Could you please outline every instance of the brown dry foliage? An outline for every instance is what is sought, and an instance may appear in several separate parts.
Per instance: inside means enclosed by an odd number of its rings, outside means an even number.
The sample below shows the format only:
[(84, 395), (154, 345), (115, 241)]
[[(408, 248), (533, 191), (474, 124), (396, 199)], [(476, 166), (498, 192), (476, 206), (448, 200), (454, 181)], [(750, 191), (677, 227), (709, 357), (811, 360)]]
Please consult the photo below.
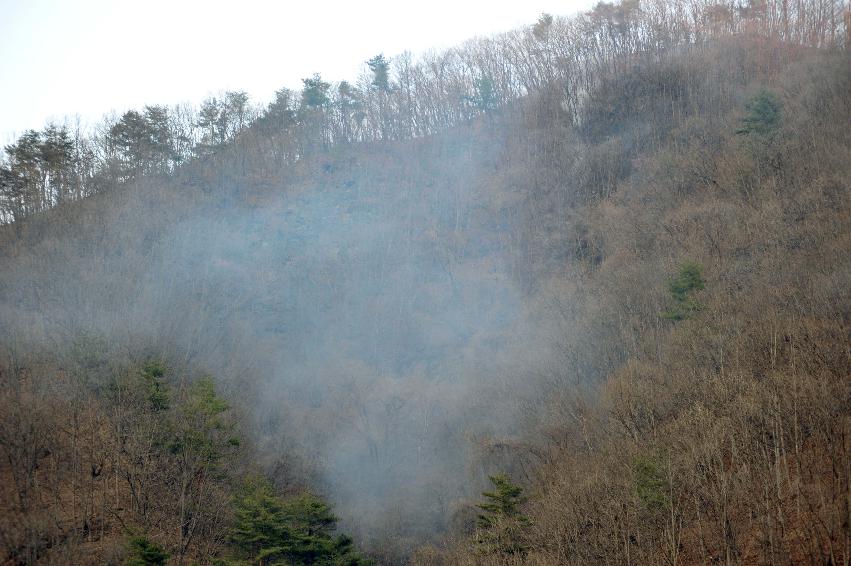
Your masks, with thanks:
[[(504, 259), (556, 352), (549, 366), (488, 384), (474, 406), (448, 403), (446, 420), (472, 430), (448, 430), (443, 444), (471, 444), (468, 473), (475, 481), (496, 466), (522, 478), (530, 495), (524, 554), (485, 555), (469, 540), (470, 508), (442, 491), (448, 477), (429, 478), (428, 501), (438, 501), (454, 539), (415, 551), (415, 564), (775, 563), (845, 563), (849, 562), (851, 429), (851, 197), (851, 69), (847, 51), (815, 50), (826, 38), (783, 44), (774, 34), (680, 43), (673, 49), (642, 55), (626, 44), (644, 37), (641, 26), (618, 33), (606, 3), (580, 21), (595, 19), (603, 68), (590, 75), (565, 100), (546, 64), (528, 76), (504, 111), (441, 134), (378, 147), (367, 144), (318, 153), (286, 169), (260, 131), (177, 174), (175, 183), (132, 183), (6, 227), (2, 233), (9, 289), (26, 289), (20, 304), (3, 306), (22, 321), (44, 310), (52, 293), (73, 304), (73, 274), (87, 278), (78, 296), (121, 306), (125, 281), (140, 279), (153, 241), (202, 202), (211, 207), (237, 200), (261, 208), (279, 191), (342, 186), (355, 166), (388, 196), (403, 177), (432, 197), (442, 190), (457, 199), (451, 225), (422, 231), (422, 239), (444, 239), (439, 251), (451, 276)], [(174, 470), (157, 466), (143, 445), (155, 418), (133, 421), (135, 443), (128, 447), (113, 406), (67, 382), (55, 365), (9, 362), (0, 380), (2, 550), (10, 563), (118, 561), (124, 523), (141, 524), (168, 548), (205, 561), (215, 554), (225, 528), (227, 488), (211, 482), (203, 500), (212, 517), (188, 550), (173, 501)], [(384, 376), (368, 388), (327, 392), (326, 404), (286, 406), (286, 416), (254, 432), (281, 469), (313, 453), (280, 440), (288, 422), (314, 426), (327, 438), (354, 428), (376, 461), (392, 460), (395, 419), (371, 429), (367, 410), (389, 396), (409, 398), (404, 386)], [(198, 334), (160, 337), (204, 343), (224, 374), (239, 374), (239, 352), (259, 353), (233, 339), (240, 332), (203, 323), (216, 298), (187, 294), (182, 312)], [(372, 544), (390, 564), (433, 533), (405, 522), (422, 501), (401, 488), (394, 514), (386, 514)], [(769, 144), (751, 143), (735, 134), (749, 96), (765, 86), (777, 94), (784, 107), (780, 135)], [(707, 286), (696, 298), (703, 308), (687, 320), (673, 322), (661, 316), (670, 305), (665, 283), (687, 259), (702, 264)], [(473, 421), (501, 412), (523, 415), (510, 434), (484, 434)], [(420, 103), (437, 107), (424, 135), (463, 120), (427, 96)], [(502, 247), (492, 257), (478, 258), (474, 237), (486, 234)], [(119, 274), (105, 258), (95, 271), (81, 257), (124, 253)], [(250, 400), (248, 375), (233, 376), (235, 397)], [(31, 293), (25, 278), (31, 266), (44, 269)], [(712, 16), (720, 29), (731, 15), (718, 6)], [(739, 14), (729, 26), (748, 27), (750, 18)], [(777, 14), (753, 25), (779, 26)], [(566, 43), (583, 32), (571, 23)], [(72, 276), (58, 278), (52, 260)], [(653, 26), (652, 9), (641, 24)], [(318, 457), (304, 468), (322, 468)], [(505, 57), (532, 53), (519, 48)]]
[[(785, 121), (782, 137), (769, 148), (749, 148), (732, 133), (741, 111), (712, 116), (698, 112), (674, 124), (667, 141), (655, 152), (640, 152), (632, 174), (617, 184), (616, 191), (573, 208), (567, 240), (575, 251), (564, 271), (571, 283), (555, 282), (563, 301), (584, 305), (567, 310), (565, 326), (573, 329), (563, 348), (588, 335), (606, 335), (605, 350), (594, 355), (604, 379), (599, 393), (578, 394), (570, 372), (583, 370), (567, 355), (563, 376), (544, 396), (542, 426), (550, 440), (544, 463), (528, 483), (533, 495), (524, 508), (532, 523), (525, 533), (528, 552), (522, 556), (486, 554), (464, 537), (441, 548), (427, 547), (413, 558), (416, 564), (685, 564), (708, 563), (775, 564), (785, 563), (844, 564), (851, 560), (851, 202), (851, 78), (847, 55), (814, 63), (813, 59), (775, 69), (764, 81), (782, 97)], [(686, 320), (674, 323), (661, 317), (667, 301), (665, 281), (684, 260), (697, 260), (704, 268), (707, 288), (698, 295), (703, 310)], [(658, 472), (652, 498), (642, 491), (641, 465), (647, 462)]]

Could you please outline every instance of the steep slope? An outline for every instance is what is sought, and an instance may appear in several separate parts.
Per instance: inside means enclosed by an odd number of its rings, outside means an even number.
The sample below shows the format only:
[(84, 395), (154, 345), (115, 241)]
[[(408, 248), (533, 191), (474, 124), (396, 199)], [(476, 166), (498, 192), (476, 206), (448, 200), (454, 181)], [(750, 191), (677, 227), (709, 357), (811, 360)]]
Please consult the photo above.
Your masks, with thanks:
[[(573, 252), (542, 308), (557, 306), (565, 328), (563, 359), (545, 394), (534, 402), (548, 446), (529, 481), (525, 517), (507, 516), (468, 532), (450, 551), (422, 548), (415, 563), (547, 564), (638, 563), (843, 563), (851, 550), (849, 523), (851, 372), (851, 180), (849, 130), (851, 119), (851, 66), (846, 54), (798, 54), (802, 59), (757, 73), (750, 58), (758, 46), (743, 44), (737, 54), (747, 81), (742, 104), (723, 113), (707, 112), (691, 93), (684, 98), (687, 115), (675, 120), (657, 150), (634, 152), (629, 173), (607, 197), (574, 209), (564, 234)], [(626, 109), (628, 121), (613, 121), (603, 144), (620, 148), (643, 127), (644, 105), (659, 98), (613, 98), (605, 86), (601, 95), (607, 117)], [(563, 370), (582, 359), (602, 336), (596, 359), (614, 359), (599, 391), (585, 394)], [(646, 70), (612, 79), (612, 89), (646, 82)], [(717, 72), (724, 50), (705, 65)], [(730, 86), (729, 77), (708, 88)], [(662, 66), (670, 77), (679, 65)], [(785, 52), (767, 52), (769, 61)]]
[[(851, 256), (851, 108), (848, 52), (821, 51), (772, 42), (732, 38), (670, 52), (625, 58), (597, 78), (573, 116), (558, 84), (445, 131), (409, 140), (343, 144), (322, 148), (279, 170), (270, 169), (260, 130), (167, 176), (148, 176), (2, 228), (2, 342), (13, 367), (51, 367), (29, 373), (48, 385), (58, 367), (98, 373), (84, 363), (94, 342), (110, 354), (100, 370), (153, 356), (170, 361), (175, 384), (209, 370), (239, 415), (254, 465), (286, 489), (308, 485), (333, 501), (345, 528), (385, 563), (396, 563), (427, 541), (415, 556), (420, 562), (565, 563), (803, 559), (840, 561), (848, 555), (849, 355)], [(489, 538), (472, 527), (473, 503), (490, 475), (503, 470), (529, 489), (528, 524), (505, 523), (507, 546), (476, 543)], [(45, 390), (52, 434), (76, 417), (65, 391)], [(121, 535), (122, 504), (104, 500), (96, 510), (102, 541)], [(96, 535), (71, 522), (50, 527), (55, 547)], [(59, 487), (40, 509), (48, 519), (65, 500)], [(68, 386), (98, 398), (95, 377)], [(776, 103), (777, 119), (765, 118), (753, 101)], [(694, 263), (701, 285), (675, 282)], [(439, 550), (444, 535), (457, 536), (458, 544)], [(75, 468), (88, 470), (88, 455), (76, 455)], [(63, 482), (43, 467), (32, 476)], [(12, 424), (4, 430), (4, 444), (18, 433)], [(170, 545), (173, 531), (155, 533)], [(15, 387), (7, 370), (3, 387)]]

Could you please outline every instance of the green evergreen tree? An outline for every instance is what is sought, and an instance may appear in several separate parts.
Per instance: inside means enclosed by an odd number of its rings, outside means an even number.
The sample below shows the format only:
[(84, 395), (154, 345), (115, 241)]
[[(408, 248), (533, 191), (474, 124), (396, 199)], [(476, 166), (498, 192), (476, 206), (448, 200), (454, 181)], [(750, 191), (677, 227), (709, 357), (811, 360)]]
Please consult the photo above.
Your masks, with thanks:
[(329, 95), (330, 83), (323, 81), (320, 74), (316, 73), (312, 77), (308, 78), (302, 79), (303, 84), (302, 97), (302, 105), (307, 108), (322, 108), (328, 105), (330, 101)]
[(268, 107), (262, 118), (265, 122), (270, 122), (275, 127), (275, 131), (281, 132), (288, 126), (292, 124), (295, 116), (295, 111), (293, 107), (293, 94), (289, 89), (283, 88), (275, 92), (275, 99)]
[(170, 397), (167, 384), (164, 379), (165, 369), (161, 363), (157, 362), (149, 362), (141, 369), (141, 376), (147, 391), (147, 398), (152, 412), (157, 413), (165, 411), (169, 408), (169, 403)]
[(27, 130), (15, 143), (5, 147), (5, 151), (9, 158), (10, 168), (10, 175), (6, 177), (11, 181), (7, 186), (13, 191), (13, 205), (12, 210), (15, 217), (21, 218), (46, 208), (44, 187), (45, 171), (42, 148), (43, 144), (41, 133), (34, 130)]
[(382, 92), (390, 92), (389, 71), (390, 62), (383, 54), (379, 54), (370, 59), (367, 64), (373, 74), (372, 85), (378, 90)]
[(134, 536), (129, 541), (129, 550), (128, 555), (124, 563), (125, 566), (160, 566), (166, 564), (169, 556), (162, 547), (150, 541), (145, 536)]
[(235, 503), (235, 522), (231, 534), (231, 542), (238, 558), (252, 563), (330, 566), (365, 566), (371, 563), (355, 553), (352, 539), (344, 535), (332, 536), (337, 520), (326, 503), (308, 493), (286, 500), (279, 498), (267, 481), (261, 479), (249, 481)]
[(283, 555), (290, 547), (286, 544), (291, 537), (284, 520), (282, 503), (275, 495), (270, 485), (264, 481), (252, 481), (247, 484), (235, 503), (235, 523), (231, 533), (231, 541), (240, 556), (253, 560), (261, 560), (271, 554), (279, 553)]
[(487, 112), (496, 108), (497, 102), (494, 81), (488, 76), (483, 76), (475, 80), (474, 86), (475, 90), (475, 94), (467, 98), (474, 107), (483, 112)]
[(705, 282), (702, 276), (702, 268), (699, 264), (692, 262), (686, 262), (680, 266), (678, 276), (668, 281), (668, 288), (675, 302), (675, 306), (663, 314), (664, 317), (673, 320), (682, 320), (688, 318), (702, 308), (694, 297), (695, 292), (705, 289)]
[(522, 530), (529, 525), (529, 520), (520, 512), (519, 507), (525, 499), (521, 497), (523, 489), (512, 483), (509, 477), (503, 474), (488, 477), (495, 488), (492, 492), (482, 492), (487, 502), (476, 505), (486, 513), (479, 514), (477, 522), (478, 530), (476, 538), (479, 552), (486, 554), (500, 553), (505, 554), (515, 554), (524, 552), (526, 548), (522, 541)]
[(481, 528), (490, 528), (501, 518), (512, 518), (521, 517), (517, 507), (524, 501), (521, 497), (523, 489), (512, 483), (509, 477), (503, 474), (488, 477), (496, 489), (491, 492), (483, 492), (483, 496), (487, 498), (487, 502), (476, 505), (486, 513), (478, 515), (477, 525)]
[(742, 120), (742, 126), (735, 132), (741, 135), (757, 136), (763, 139), (770, 138), (779, 128), (781, 117), (781, 103), (773, 93), (767, 90), (762, 90), (749, 100), (746, 106), (747, 114)]
[(643, 456), (636, 459), (634, 465), (634, 477), (636, 493), (640, 502), (647, 508), (652, 510), (661, 508), (668, 504), (668, 489), (669, 485), (667, 480), (665, 459), (663, 454), (654, 454), (647, 456)]
[(54, 205), (67, 199), (76, 189), (76, 176), (74, 172), (77, 164), (74, 152), (74, 141), (65, 126), (58, 126), (50, 123), (43, 131), (43, 142), (41, 146), (41, 156), (45, 172), (47, 199), (49, 204)]
[(536, 40), (542, 42), (546, 42), (549, 38), (550, 33), (554, 19), (552, 15), (548, 13), (542, 13), (535, 24), (532, 27), (532, 33)]
[(201, 129), (201, 138), (195, 150), (198, 154), (207, 154), (212, 152), (219, 146), (226, 142), (226, 132), (222, 127), (220, 116), (221, 116), (224, 110), (224, 105), (220, 103), (217, 99), (213, 97), (202, 102), (201, 106), (198, 113), (198, 120), (196, 126)]

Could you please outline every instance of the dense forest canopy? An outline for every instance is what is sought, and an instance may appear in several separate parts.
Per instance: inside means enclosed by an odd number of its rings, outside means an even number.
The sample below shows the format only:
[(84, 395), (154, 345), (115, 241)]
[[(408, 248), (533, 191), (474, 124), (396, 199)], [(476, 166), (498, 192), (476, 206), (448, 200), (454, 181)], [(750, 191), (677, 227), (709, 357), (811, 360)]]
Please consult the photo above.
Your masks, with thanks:
[(850, 7), (835, 0), (730, 3), (622, 0), (573, 17), (543, 16), (530, 26), (440, 52), (372, 57), (356, 82), (330, 82), (317, 73), (261, 108), (239, 91), (208, 99), (198, 108), (149, 106), (111, 118), (90, 132), (52, 123), (7, 145), (0, 169), (0, 505), (0, 552), (7, 563), (399, 564), (798, 563), (840, 564), (851, 559), (851, 125)]

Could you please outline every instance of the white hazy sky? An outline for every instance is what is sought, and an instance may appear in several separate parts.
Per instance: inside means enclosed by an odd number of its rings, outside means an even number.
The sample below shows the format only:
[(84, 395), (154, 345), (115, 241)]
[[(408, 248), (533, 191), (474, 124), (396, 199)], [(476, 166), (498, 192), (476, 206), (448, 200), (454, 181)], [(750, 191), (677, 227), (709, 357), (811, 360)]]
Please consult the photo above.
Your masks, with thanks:
[(111, 110), (119, 112), (146, 104), (198, 103), (207, 96), (228, 89), (247, 91), (254, 100), (268, 101), (280, 87), (301, 88), (301, 79), (319, 71), (326, 80), (356, 79), (365, 60), (378, 53), (391, 56), (407, 50), (416, 54), (428, 49), (448, 47), (474, 36), (486, 35), (533, 23), (542, 12), (567, 15), (590, 7), (592, 0), (437, 0), (410, 2), (375, 0), (345, 1), (179, 0), (0, 0), (0, 146), (8, 143), (27, 128), (41, 129), (48, 121), (79, 114), (84, 123), (94, 123)]

